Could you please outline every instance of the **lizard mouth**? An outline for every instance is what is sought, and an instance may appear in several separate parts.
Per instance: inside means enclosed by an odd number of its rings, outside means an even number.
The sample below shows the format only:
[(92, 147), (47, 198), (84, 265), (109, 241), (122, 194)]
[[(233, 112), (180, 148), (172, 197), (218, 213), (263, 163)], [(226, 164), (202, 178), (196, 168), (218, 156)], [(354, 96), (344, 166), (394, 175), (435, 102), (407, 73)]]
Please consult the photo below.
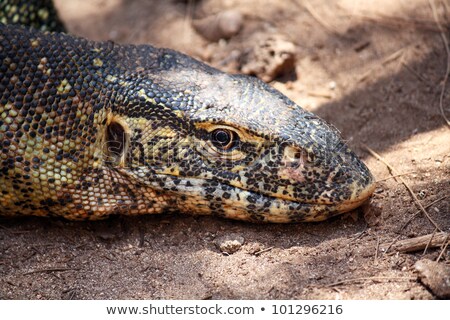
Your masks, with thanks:
[[(160, 173), (153, 175), (153, 179), (147, 180), (145, 184), (155, 190), (165, 191), (160, 193), (169, 206), (163, 208), (167, 211), (201, 215), (214, 215), (237, 220), (257, 222), (288, 223), (322, 221), (334, 216), (353, 210), (362, 204), (371, 196), (375, 189), (375, 182), (371, 176), (363, 183), (356, 183), (349, 187), (352, 192), (348, 199), (336, 201), (336, 203), (312, 202), (303, 202), (292, 199), (286, 199), (273, 195), (269, 195), (241, 188), (211, 179), (189, 178)], [(139, 173), (135, 172), (129, 178), (133, 175), (141, 184), (145, 175), (139, 178)]]
[(307, 203), (279, 198), (275, 196), (263, 194), (214, 181), (195, 179), (180, 179), (171, 186), (173, 207), (168, 210), (192, 214), (209, 215), (216, 215), (232, 219), (256, 222), (286, 223), (299, 222), (322, 221), (334, 216), (353, 210), (365, 202), (371, 195), (375, 188), (375, 183), (371, 182), (361, 189), (355, 189), (350, 199), (332, 204), (328, 203)]

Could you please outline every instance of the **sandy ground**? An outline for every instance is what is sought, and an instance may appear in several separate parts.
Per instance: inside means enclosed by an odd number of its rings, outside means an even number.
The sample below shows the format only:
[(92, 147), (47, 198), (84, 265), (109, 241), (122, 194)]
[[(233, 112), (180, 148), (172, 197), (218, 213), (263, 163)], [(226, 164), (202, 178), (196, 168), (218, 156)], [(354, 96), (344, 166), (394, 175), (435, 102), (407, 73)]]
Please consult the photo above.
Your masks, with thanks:
[[(435, 291), (421, 282), (413, 265), (420, 259), (440, 260), (439, 266), (449, 266), (450, 251), (438, 247), (411, 253), (400, 253), (392, 249), (384, 253), (389, 244), (432, 233), (436, 227), (418, 209), (411, 196), (398, 179), (393, 179), (385, 164), (368, 154), (365, 145), (376, 151), (399, 172), (422, 204), (441, 230), (450, 231), (450, 131), (439, 112), (439, 99), (447, 63), (447, 55), (428, 0), (404, 1), (381, 0), (374, 2), (346, 0), (328, 1), (253, 0), (153, 1), (58, 0), (57, 5), (61, 16), (71, 33), (97, 40), (111, 40), (123, 43), (146, 43), (181, 50), (223, 70), (234, 72), (243, 71), (242, 58), (269, 36), (280, 37), (293, 44), (295, 59), (293, 66), (270, 83), (305, 108), (316, 113), (337, 127), (351, 146), (365, 161), (379, 180), (378, 187), (369, 205), (350, 213), (322, 223), (283, 225), (258, 225), (207, 217), (168, 215), (127, 218), (116, 217), (100, 222), (75, 222), (38, 218), (0, 219), (0, 298), (5, 299), (425, 299), (439, 298)], [(244, 17), (241, 31), (229, 40), (209, 41), (194, 30), (192, 21), (229, 10), (238, 10)], [(244, 244), (233, 254), (223, 254), (215, 245), (225, 235), (245, 240)], [(450, 2), (436, 1), (437, 14), (449, 38)], [(443, 99), (446, 115), (450, 116), (450, 84)]]

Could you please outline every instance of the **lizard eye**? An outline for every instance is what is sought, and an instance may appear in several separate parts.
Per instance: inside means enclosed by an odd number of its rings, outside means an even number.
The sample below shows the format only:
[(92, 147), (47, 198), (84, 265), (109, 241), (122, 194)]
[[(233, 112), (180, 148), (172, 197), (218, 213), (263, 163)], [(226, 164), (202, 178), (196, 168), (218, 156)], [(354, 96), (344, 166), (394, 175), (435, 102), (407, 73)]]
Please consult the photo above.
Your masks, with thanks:
[(224, 129), (220, 128), (222, 129), (217, 129), (212, 131), (210, 134), (210, 139), (213, 145), (217, 148), (221, 150), (228, 151), (232, 150), (237, 144), (238, 140), (239, 142), (239, 137), (236, 132), (232, 131), (233, 130)]

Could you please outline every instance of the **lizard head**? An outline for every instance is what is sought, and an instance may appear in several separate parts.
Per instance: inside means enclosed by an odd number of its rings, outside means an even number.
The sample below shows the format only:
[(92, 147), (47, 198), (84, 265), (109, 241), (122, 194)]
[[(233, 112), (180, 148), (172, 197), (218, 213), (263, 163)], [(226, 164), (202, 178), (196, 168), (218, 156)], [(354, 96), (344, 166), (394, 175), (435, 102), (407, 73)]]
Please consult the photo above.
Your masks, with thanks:
[(368, 169), (344, 143), (338, 132), (318, 117), (304, 110), (277, 91), (255, 78), (226, 74), (175, 51), (147, 46), (123, 46), (112, 43), (96, 43), (58, 33), (44, 34), (20, 28), (1, 26), (3, 53), (9, 53), (2, 63), (2, 97), (5, 109), (2, 130), (8, 157), (1, 166), (2, 195), (0, 199), (0, 211), (39, 215), (61, 215), (71, 219), (98, 219), (113, 213), (135, 214), (158, 213), (169, 210), (203, 214), (212, 214), (242, 220), (276, 222), (316, 221), (353, 209), (370, 196), (374, 189), (374, 180)]
[(354, 209), (365, 201), (374, 191), (374, 179), (369, 170), (347, 146), (337, 130), (318, 117), (302, 109), (279, 92), (256, 78), (222, 73), (189, 58), (174, 57), (169, 52), (164, 59), (178, 59), (173, 66), (161, 71), (157, 77), (147, 76), (125, 96), (134, 98), (133, 106), (127, 106), (127, 114), (124, 118), (129, 136), (126, 157), (121, 160), (131, 178), (166, 194), (171, 209), (186, 212), (217, 215), (242, 220), (277, 222), (318, 221)]

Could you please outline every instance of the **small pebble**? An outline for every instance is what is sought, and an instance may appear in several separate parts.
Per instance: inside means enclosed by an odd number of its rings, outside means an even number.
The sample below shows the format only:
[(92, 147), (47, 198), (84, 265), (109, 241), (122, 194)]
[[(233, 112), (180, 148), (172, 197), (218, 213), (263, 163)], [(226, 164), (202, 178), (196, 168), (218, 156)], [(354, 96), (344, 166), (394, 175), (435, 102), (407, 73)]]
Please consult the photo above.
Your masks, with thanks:
[(214, 243), (215, 243), (216, 247), (223, 253), (230, 254), (232, 254), (236, 252), (241, 248), (245, 241), (245, 239), (241, 236), (237, 234), (228, 234), (215, 239)]
[(425, 198), (427, 193), (426, 190), (420, 190), (418, 194), (418, 198), (420, 199), (424, 199)]
[(328, 86), (330, 90), (334, 90), (335, 89), (337, 84), (336, 83), (335, 81), (330, 81), (332, 82), (329, 82)]
[(195, 30), (201, 35), (205, 38), (210, 41), (218, 41), (222, 39), (228, 39), (234, 36), (241, 30), (243, 22), (243, 16), (239, 11), (235, 10), (227, 10), (217, 14), (193, 21), (192, 24)]

